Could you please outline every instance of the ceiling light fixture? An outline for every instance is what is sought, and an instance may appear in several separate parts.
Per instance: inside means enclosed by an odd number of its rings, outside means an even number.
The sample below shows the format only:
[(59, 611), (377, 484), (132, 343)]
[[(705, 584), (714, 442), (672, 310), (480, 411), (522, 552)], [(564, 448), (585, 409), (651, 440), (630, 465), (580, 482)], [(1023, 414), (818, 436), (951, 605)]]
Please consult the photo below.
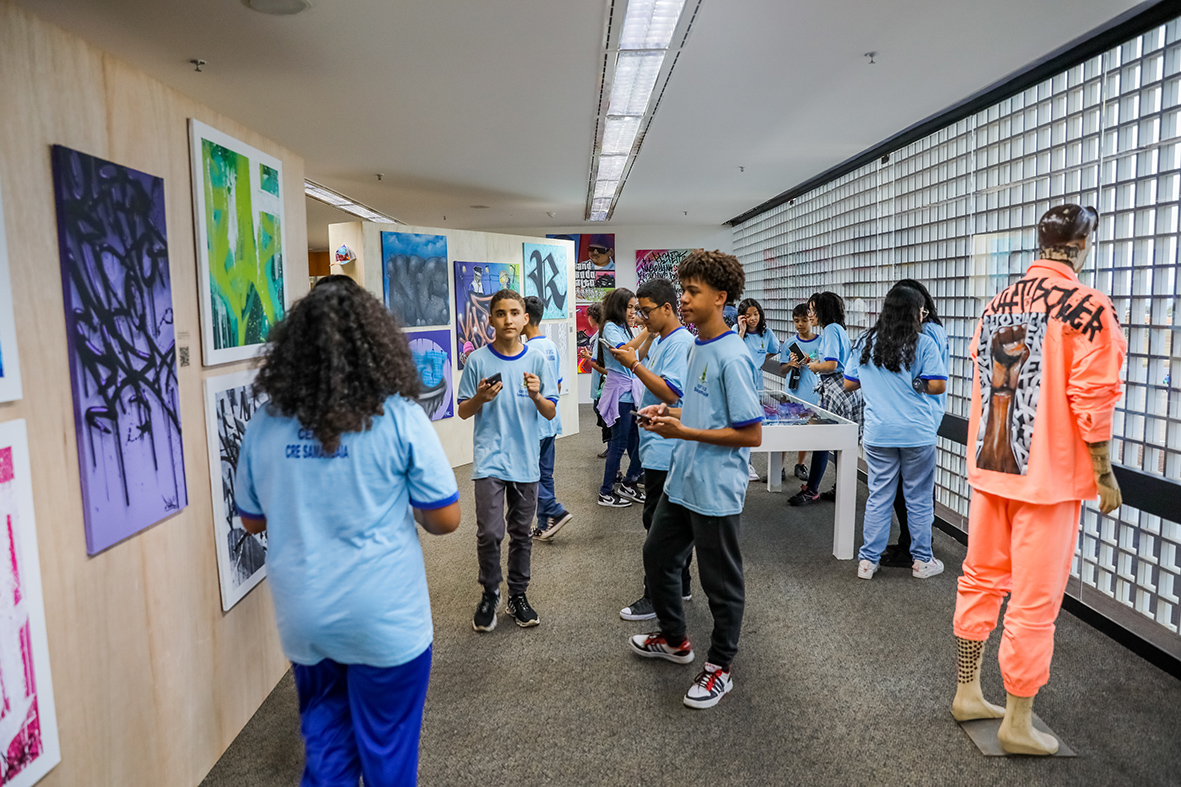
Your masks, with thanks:
[(243, 4), (252, 10), (268, 15), (287, 16), (298, 14), (312, 7), (312, 0), (242, 0)]
[(405, 223), (396, 219), (348, 197), (336, 191), (310, 180), (305, 180), (305, 195), (308, 197), (365, 220), (379, 223), (400, 224)]
[(605, 36), (603, 80), (600, 86), (597, 127), (591, 159), (585, 220), (604, 221), (610, 219), (621, 191), (640, 148), (702, 0), (609, 0)]

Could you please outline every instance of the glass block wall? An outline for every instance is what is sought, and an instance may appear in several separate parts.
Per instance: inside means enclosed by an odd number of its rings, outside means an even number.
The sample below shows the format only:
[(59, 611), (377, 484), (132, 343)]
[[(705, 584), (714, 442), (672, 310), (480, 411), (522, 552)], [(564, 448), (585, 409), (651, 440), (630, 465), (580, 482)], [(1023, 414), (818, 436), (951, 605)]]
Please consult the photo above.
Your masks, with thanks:
[[(1181, 20), (1174, 20), (890, 154), (734, 227), (734, 248), (747, 270), (747, 295), (759, 298), (778, 336), (792, 336), (791, 309), (819, 290), (833, 290), (846, 299), (850, 334), (854, 337), (873, 324), (887, 289), (900, 278), (918, 278), (932, 291), (951, 342), (948, 412), (967, 417), (972, 372), (968, 355), (976, 320), (990, 295), (1019, 278), (1036, 254), (1036, 222), (1051, 205), (1068, 202), (1097, 206), (1102, 216), (1097, 242), (1082, 280), (1111, 295), (1129, 339), (1126, 392), (1115, 417), (1114, 459), (1120, 464), (1181, 481), (1181, 401), (1170, 375), (1174, 359), (1181, 369), (1181, 347), (1174, 351), (1174, 309), (1178, 296), (1178, 213), (1181, 200)], [(1181, 525), (1125, 506), (1107, 517), (1088, 505), (1082, 517), (1071, 592), (1175, 654), (1181, 656)], [(940, 438), (936, 484), (940, 515), (965, 528), (969, 494), (964, 447)]]

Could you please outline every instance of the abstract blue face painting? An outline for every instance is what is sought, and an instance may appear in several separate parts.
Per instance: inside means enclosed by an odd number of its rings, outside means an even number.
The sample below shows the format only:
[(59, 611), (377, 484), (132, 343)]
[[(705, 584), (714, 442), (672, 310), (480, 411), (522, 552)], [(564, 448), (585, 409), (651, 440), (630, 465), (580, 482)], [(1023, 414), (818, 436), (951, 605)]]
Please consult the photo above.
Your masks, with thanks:
[(432, 421), (453, 417), (453, 374), (451, 348), (451, 333), (449, 329), (406, 333), (413, 359), (419, 374), (420, 384), (419, 403)]

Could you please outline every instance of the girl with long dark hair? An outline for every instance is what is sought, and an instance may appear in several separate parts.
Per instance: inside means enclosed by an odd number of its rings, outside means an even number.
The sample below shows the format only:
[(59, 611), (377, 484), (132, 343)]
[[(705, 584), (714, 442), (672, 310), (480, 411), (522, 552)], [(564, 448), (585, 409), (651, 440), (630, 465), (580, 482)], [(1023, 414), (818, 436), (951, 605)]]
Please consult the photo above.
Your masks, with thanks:
[(415, 783), (422, 716), (429, 675), (433, 634), (425, 570), (415, 519), (431, 534), (455, 531), (460, 519), (456, 481), (438, 438), (422, 407), (415, 400), (420, 382), (406, 338), (385, 306), (346, 276), (324, 278), (271, 329), (255, 389), (270, 400), (253, 415), (243, 438), (236, 475), (236, 502), (246, 531), (268, 533), (268, 578), (283, 651), (292, 662), (306, 749), (304, 783), (358, 782), (386, 787)]
[(863, 522), (864, 542), (859, 552), (858, 577), (869, 580), (878, 569), (881, 554), (889, 537), (893, 502), (899, 477), (905, 487), (913, 556), (912, 576), (924, 579), (942, 573), (943, 565), (931, 552), (931, 530), (934, 514), (933, 496), (937, 434), (942, 415), (942, 405), (936, 399), (946, 388), (947, 369), (937, 342), (921, 331), (925, 310), (923, 295), (909, 287), (896, 287), (887, 294), (878, 323), (861, 338), (844, 373), (846, 390), (864, 390), (865, 412), (864, 450), (868, 468), (869, 495)]
[[(856, 390), (846, 391), (843, 385), (843, 372), (851, 357), (851, 345), (845, 326), (844, 301), (835, 293), (827, 291), (814, 294), (808, 301), (809, 315), (820, 329), (819, 359), (808, 363), (808, 368), (819, 377), (816, 387), (820, 408), (861, 424), (863, 404), (861, 394)], [(808, 479), (799, 493), (788, 499), (791, 506), (809, 505), (821, 499), (819, 485), (827, 468), (831, 452), (814, 450)], [(825, 492), (827, 498), (835, 500), (835, 491)]]
[[(625, 288), (617, 288), (609, 293), (602, 303), (603, 319), (600, 343), (596, 351), (597, 364), (606, 371), (597, 410), (611, 430), (602, 482), (598, 500), (599, 505), (618, 508), (630, 506), (632, 502), (644, 503), (645, 497), (637, 485), (642, 468), (638, 453), (639, 443), (638, 429), (634, 419), (634, 410), (642, 395), (642, 385), (631, 370), (624, 367), (612, 354), (605, 351), (601, 343), (603, 339), (613, 347), (638, 347), (646, 337), (646, 330), (635, 335), (630, 327), (635, 320), (637, 300), (633, 292)], [(616, 478), (625, 451), (629, 459), (628, 470), (616, 488)]]
[[(899, 521), (899, 542), (886, 547), (882, 554), (880, 562), (881, 566), (898, 567), (912, 567), (913, 557), (910, 552), (910, 536), (904, 488), (900, 478), (894, 502), (894, 511)], [(933, 299), (925, 286), (915, 279), (902, 279), (895, 284), (894, 288), (907, 287), (916, 291), (923, 297), (924, 302), (923, 333), (935, 340), (940, 349), (945, 364), (950, 371), (949, 344), (947, 334), (943, 326)], [(939, 404), (940, 416), (945, 409), (946, 392), (935, 397)]]
[[(764, 311), (760, 303), (755, 298), (746, 298), (739, 303), (737, 309), (738, 314), (735, 328), (750, 353), (754, 368), (754, 383), (756, 392), (762, 391), (764, 386), (763, 364), (770, 358), (779, 353), (780, 347), (778, 339), (772, 330), (766, 323)], [(752, 464), (748, 464), (748, 478), (753, 481), (758, 480), (759, 476)]]

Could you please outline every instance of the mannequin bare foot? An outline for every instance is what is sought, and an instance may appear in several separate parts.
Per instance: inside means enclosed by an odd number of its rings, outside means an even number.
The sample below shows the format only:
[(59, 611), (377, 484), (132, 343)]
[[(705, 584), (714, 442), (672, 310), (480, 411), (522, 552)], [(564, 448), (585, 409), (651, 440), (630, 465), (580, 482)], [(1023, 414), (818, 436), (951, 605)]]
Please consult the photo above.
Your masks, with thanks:
[(1047, 756), (1056, 753), (1059, 747), (1058, 739), (1034, 729), (1032, 722), (1032, 713), (1033, 697), (1019, 697), (1009, 694), (1004, 718), (998, 731), (998, 741), (1006, 753)]
[(953, 717), (959, 722), (977, 719), (994, 718), (1002, 718), (1005, 714), (1004, 709), (988, 702), (983, 697), (980, 682), (980, 673), (985, 642), (965, 639), (956, 636), (957, 650), (957, 690), (952, 707)]

